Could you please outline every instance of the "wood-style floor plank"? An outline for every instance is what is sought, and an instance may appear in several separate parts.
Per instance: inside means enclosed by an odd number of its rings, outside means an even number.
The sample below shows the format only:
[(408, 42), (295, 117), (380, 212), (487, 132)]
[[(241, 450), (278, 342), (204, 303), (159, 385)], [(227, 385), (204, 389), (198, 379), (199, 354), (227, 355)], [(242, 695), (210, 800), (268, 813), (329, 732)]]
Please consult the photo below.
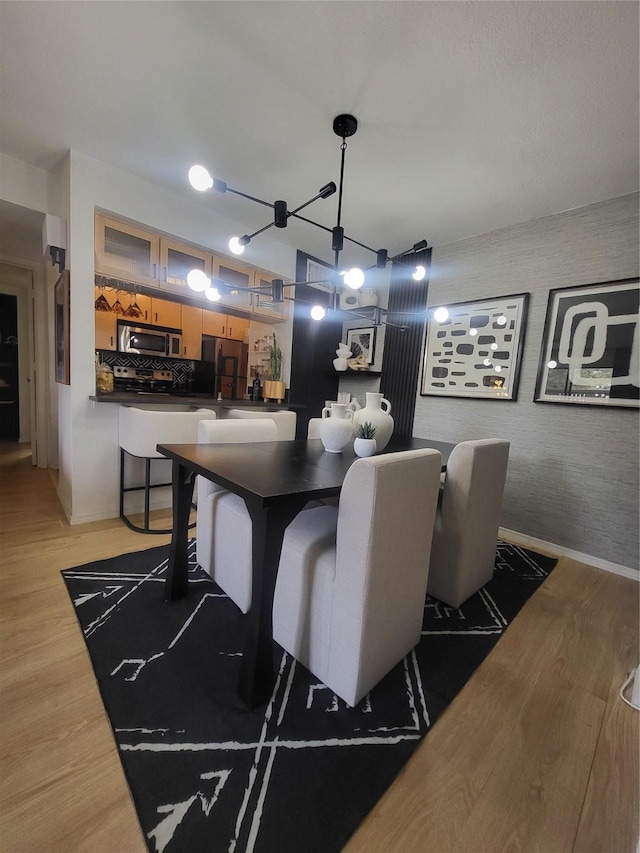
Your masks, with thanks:
[[(635, 853), (638, 837), (638, 713), (619, 700), (618, 691), (630, 669), (638, 664), (638, 583), (562, 558), (555, 571), (519, 615), (496, 647), (422, 742), (413, 757), (344, 849), (350, 853), (504, 853)], [(0, 726), (0, 849), (13, 853), (145, 853), (146, 849), (82, 637), (59, 570), (130, 551), (142, 550), (168, 542), (170, 537), (135, 534), (116, 518), (70, 528), (58, 502), (51, 473), (31, 467), (26, 448), (0, 444)]]

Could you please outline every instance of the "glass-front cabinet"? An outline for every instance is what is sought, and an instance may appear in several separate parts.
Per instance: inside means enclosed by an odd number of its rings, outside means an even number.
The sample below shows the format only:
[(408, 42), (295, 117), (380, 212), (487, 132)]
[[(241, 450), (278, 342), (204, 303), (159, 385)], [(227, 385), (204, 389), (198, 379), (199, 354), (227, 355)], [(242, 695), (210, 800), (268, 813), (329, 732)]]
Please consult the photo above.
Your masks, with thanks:
[(221, 257), (213, 256), (213, 277), (221, 279), (227, 284), (233, 287), (233, 291), (223, 294), (217, 304), (223, 307), (241, 309), (247, 311), (251, 311), (251, 298), (252, 294), (244, 291), (253, 287), (253, 270), (227, 259)]
[(132, 225), (97, 214), (95, 220), (95, 259), (96, 271), (108, 276), (112, 276), (131, 282), (158, 287), (158, 277), (160, 238), (156, 235)]
[(188, 287), (187, 280), (188, 273), (195, 269), (202, 271), (207, 277), (211, 277), (212, 259), (212, 254), (160, 237), (160, 287), (168, 291), (179, 294), (194, 296), (194, 292)]

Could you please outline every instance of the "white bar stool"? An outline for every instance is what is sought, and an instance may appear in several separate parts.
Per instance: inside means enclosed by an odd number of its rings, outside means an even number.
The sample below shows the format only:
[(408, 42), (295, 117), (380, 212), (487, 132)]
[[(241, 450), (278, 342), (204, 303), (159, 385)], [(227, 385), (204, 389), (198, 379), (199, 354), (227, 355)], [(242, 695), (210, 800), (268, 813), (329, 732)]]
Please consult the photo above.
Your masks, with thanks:
[[(151, 483), (151, 463), (153, 459), (169, 461), (155, 449), (157, 444), (197, 443), (198, 425), (202, 420), (214, 420), (217, 414), (211, 410), (184, 411), (148, 410), (125, 406), (121, 406), (119, 412), (120, 480), (120, 517), (129, 528), (137, 532), (152, 534), (164, 534), (172, 532), (171, 529), (152, 529), (149, 524), (150, 502), (150, 489), (171, 486), (171, 482)], [(124, 508), (124, 497), (127, 492), (144, 491), (144, 523), (142, 527), (134, 524), (126, 514)], [(141, 458), (145, 464), (144, 482), (140, 485), (125, 486), (125, 456)]]

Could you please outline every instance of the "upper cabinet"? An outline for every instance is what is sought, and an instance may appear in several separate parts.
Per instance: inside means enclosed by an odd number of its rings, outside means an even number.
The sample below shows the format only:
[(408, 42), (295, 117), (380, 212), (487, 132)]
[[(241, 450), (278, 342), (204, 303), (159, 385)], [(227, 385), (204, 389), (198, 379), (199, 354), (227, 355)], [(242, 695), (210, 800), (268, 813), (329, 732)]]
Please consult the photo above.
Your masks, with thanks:
[(221, 298), (216, 304), (222, 307), (241, 309), (247, 312), (251, 310), (251, 294), (245, 291), (253, 286), (253, 270), (225, 258), (213, 256), (213, 277), (221, 279), (235, 289), (229, 293), (223, 294)]
[(201, 271), (210, 277), (212, 266), (212, 258), (211, 254), (173, 241), (161, 236), (160, 241), (160, 287), (168, 291), (193, 297), (195, 293), (188, 287), (187, 276), (190, 271), (196, 269)]
[[(252, 310), (253, 314), (260, 317), (262, 321), (282, 321), (287, 319), (289, 303), (286, 301), (282, 303), (273, 303), (269, 298), (268, 294), (261, 294), (255, 293), (251, 294), (252, 300)], [(254, 288), (269, 287), (272, 281), (275, 276), (271, 273), (260, 271), (256, 271), (254, 275)]]
[(164, 299), (151, 297), (151, 313), (149, 322), (155, 325), (178, 329), (182, 329), (182, 305), (178, 302), (174, 302)]
[(96, 214), (95, 221), (95, 264), (96, 272), (145, 285), (158, 286), (158, 278), (160, 237), (131, 225)]

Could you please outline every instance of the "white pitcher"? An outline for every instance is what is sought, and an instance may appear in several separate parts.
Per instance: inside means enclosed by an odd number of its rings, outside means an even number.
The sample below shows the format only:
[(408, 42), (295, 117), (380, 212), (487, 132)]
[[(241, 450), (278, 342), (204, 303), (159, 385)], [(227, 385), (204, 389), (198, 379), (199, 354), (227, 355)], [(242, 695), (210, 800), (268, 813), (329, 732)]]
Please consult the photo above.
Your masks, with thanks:
[(340, 453), (351, 442), (353, 432), (352, 413), (345, 404), (332, 403), (331, 408), (325, 407), (322, 411), (322, 420), (319, 426), (320, 437), (326, 451), (332, 453)]
[(375, 437), (378, 452), (384, 449), (391, 437), (394, 427), (394, 421), (391, 415), (391, 404), (381, 393), (371, 392), (366, 392), (366, 403), (365, 407), (357, 411), (353, 417), (354, 425), (365, 422), (369, 422), (376, 428)]

